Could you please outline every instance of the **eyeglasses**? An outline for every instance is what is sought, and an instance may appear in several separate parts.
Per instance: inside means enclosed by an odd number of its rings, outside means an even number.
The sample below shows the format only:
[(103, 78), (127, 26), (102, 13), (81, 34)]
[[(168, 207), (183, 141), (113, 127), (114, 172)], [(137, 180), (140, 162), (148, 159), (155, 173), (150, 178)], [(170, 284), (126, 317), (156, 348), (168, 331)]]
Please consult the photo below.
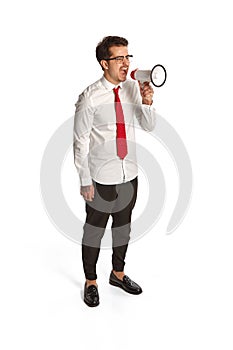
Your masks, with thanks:
[(107, 61), (114, 60), (115, 60), (117, 64), (119, 64), (123, 63), (123, 62), (125, 58), (128, 62), (132, 61), (130, 59), (134, 56), (132, 55), (128, 55), (124, 56), (119, 56), (111, 58), (109, 58), (103, 59)]

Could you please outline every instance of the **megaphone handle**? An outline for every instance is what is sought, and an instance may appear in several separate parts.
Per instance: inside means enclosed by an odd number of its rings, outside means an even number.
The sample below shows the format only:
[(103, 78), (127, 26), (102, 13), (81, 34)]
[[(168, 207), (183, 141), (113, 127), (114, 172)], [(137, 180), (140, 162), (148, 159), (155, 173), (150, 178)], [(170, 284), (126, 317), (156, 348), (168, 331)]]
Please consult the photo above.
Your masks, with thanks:
[(141, 88), (144, 89), (144, 82), (139, 81), (140, 85)]

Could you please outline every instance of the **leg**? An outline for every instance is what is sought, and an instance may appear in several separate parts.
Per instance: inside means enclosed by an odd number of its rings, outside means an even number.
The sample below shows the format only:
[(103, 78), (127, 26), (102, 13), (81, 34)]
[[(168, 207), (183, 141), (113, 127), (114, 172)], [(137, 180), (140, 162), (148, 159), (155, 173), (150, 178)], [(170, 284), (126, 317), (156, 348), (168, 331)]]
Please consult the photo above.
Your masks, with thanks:
[[(131, 222), (132, 208), (133, 210), (136, 201), (137, 191), (137, 178), (130, 182), (133, 187), (133, 193), (130, 202), (122, 209), (112, 214), (113, 218), (112, 232), (113, 234), (113, 254), (112, 259), (113, 269), (110, 275), (109, 282), (112, 285), (118, 287), (122, 289), (128, 293), (137, 295), (142, 293), (142, 288), (136, 283), (132, 280), (124, 273), (125, 257), (128, 245), (129, 237), (130, 239)], [(128, 189), (129, 183), (125, 183), (127, 184), (122, 184), (121, 188), (123, 195)]]
[(98, 259), (100, 250), (101, 240), (104, 234), (107, 223), (109, 217), (109, 213), (102, 213), (89, 206), (86, 202), (86, 211), (87, 215), (86, 217), (86, 221), (84, 225), (84, 232), (82, 242), (82, 254), (83, 266), (86, 279), (94, 282), (97, 278), (96, 270), (96, 266)]
[(121, 202), (122, 204), (121, 198), (122, 200), (124, 194), (128, 191), (133, 188), (132, 196), (128, 204), (124, 208), (119, 211), (112, 213), (113, 221), (112, 225), (113, 247), (112, 263), (113, 267), (113, 271), (118, 273), (119, 278), (122, 278), (124, 275), (125, 258), (127, 250), (130, 237), (131, 225), (131, 221), (132, 211), (135, 205), (137, 196), (137, 192), (138, 182), (136, 177), (135, 179), (125, 184), (121, 184), (118, 194), (119, 201), (118, 206), (122, 207)]
[(117, 195), (115, 185), (102, 185), (94, 182), (95, 190), (95, 196), (93, 202), (90, 203), (86, 202), (86, 221), (84, 225), (84, 233), (82, 241), (82, 255), (84, 272), (88, 283), (91, 284), (91, 280), (95, 285), (97, 277), (96, 270), (96, 266), (99, 255), (100, 250), (101, 240), (104, 234), (110, 213), (109, 207), (104, 213), (105, 207), (104, 209), (101, 203), (101, 199), (110, 202), (114, 200)]

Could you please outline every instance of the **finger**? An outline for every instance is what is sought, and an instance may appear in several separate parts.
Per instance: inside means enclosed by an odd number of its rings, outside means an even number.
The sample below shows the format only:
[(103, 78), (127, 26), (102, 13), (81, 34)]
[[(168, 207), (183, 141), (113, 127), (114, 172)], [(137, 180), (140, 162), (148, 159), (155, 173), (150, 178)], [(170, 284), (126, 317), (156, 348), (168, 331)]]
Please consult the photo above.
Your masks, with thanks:
[(152, 97), (153, 95), (153, 93), (149, 92), (147, 93), (145, 93), (144, 96), (147, 96)]
[(85, 197), (87, 193), (87, 191), (85, 190), (81, 190), (80, 192), (83, 197)]
[(93, 199), (91, 190), (88, 194), (87, 199), (88, 201), (92, 201)]
[(82, 195), (85, 201), (86, 201), (90, 200), (88, 199), (88, 197), (89, 199), (88, 194), (90, 192), (84, 191), (83, 190)]
[(94, 188), (94, 186), (92, 186), (91, 191), (91, 197), (93, 200), (94, 196), (94, 191), (95, 193)]
[(145, 95), (149, 95), (153, 96), (154, 92), (150, 90), (146, 90), (146, 92), (145, 90), (143, 94)]
[(149, 94), (148, 95), (144, 95), (143, 98), (146, 99), (152, 99), (153, 97), (153, 95)]
[(93, 195), (93, 191), (91, 188), (91, 190), (88, 194), (88, 200), (91, 201), (92, 201), (94, 197)]
[(152, 93), (153, 90), (151, 86), (145, 86), (143, 90), (144, 91), (151, 91)]
[(144, 97), (146, 95), (153, 95), (153, 91), (149, 90), (144, 90), (143, 93)]

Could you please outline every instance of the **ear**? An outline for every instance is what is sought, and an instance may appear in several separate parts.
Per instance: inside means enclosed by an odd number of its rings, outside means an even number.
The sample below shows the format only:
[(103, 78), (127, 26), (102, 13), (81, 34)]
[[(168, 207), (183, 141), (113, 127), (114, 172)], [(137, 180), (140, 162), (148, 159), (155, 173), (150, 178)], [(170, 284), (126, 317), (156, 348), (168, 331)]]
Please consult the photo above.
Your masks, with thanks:
[(106, 60), (101, 60), (100, 63), (103, 68), (104, 69), (108, 69), (108, 64)]

